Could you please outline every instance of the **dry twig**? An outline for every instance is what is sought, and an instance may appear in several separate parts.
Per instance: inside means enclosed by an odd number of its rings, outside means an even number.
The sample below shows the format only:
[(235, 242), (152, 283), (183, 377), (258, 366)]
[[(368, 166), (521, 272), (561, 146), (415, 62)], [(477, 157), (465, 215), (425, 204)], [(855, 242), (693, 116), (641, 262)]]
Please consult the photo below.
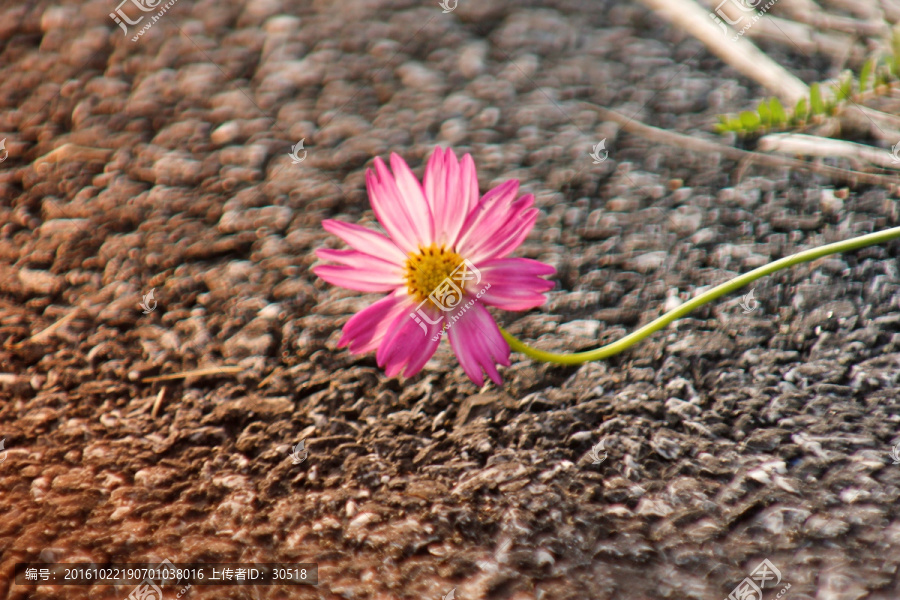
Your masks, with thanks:
[(15, 348), (20, 348), (27, 344), (40, 344), (53, 335), (53, 334), (73, 320), (80, 313), (80, 308), (77, 307), (60, 319), (43, 330), (33, 335), (28, 339), (18, 343), (13, 346)]
[(784, 154), (823, 157), (840, 157), (845, 158), (858, 165), (866, 163), (884, 168), (900, 170), (900, 163), (896, 162), (888, 151), (870, 146), (847, 141), (793, 133), (779, 133), (765, 136), (760, 139), (757, 146), (758, 150), (765, 152), (775, 152)]
[(829, 56), (834, 64), (843, 64), (849, 61), (859, 62), (865, 58), (866, 48), (855, 42), (853, 37), (848, 34), (823, 32), (807, 24), (767, 15), (766, 19), (762, 19), (745, 33), (752, 39), (776, 43), (793, 51), (798, 50), (806, 55), (823, 54)]
[(692, 0), (641, 0), (642, 3), (698, 39), (712, 52), (741, 73), (763, 86), (786, 103), (792, 106), (801, 98), (808, 96), (809, 88), (800, 80), (770, 58), (751, 42), (742, 36), (736, 40), (723, 36), (722, 30), (714, 24), (710, 18), (709, 13)]
[(95, 148), (66, 143), (35, 160), (33, 166), (35, 170), (42, 172), (49, 168), (51, 164), (68, 160), (78, 160), (86, 162), (95, 161), (106, 163), (113, 154), (113, 150), (109, 149)]
[(743, 150), (715, 142), (646, 125), (619, 113), (587, 102), (578, 102), (578, 105), (598, 112), (602, 119), (618, 123), (624, 130), (654, 141), (694, 151), (719, 153), (733, 161), (750, 161), (754, 163), (777, 168), (788, 167), (824, 175), (838, 181), (852, 183), (867, 183), (889, 187), (897, 185), (897, 177), (893, 176), (847, 170), (825, 165), (784, 157)]
[(241, 372), (245, 368), (235, 365), (227, 365), (229, 366), (210, 367), (164, 375), (145, 378), (141, 382), (148, 383), (162, 381), (182, 379), (187, 377), (211, 375), (222, 374), (232, 374)]
[(155, 419), (158, 413), (164, 399), (167, 390), (164, 385), (160, 390), (153, 404), (151, 412), (151, 418)]

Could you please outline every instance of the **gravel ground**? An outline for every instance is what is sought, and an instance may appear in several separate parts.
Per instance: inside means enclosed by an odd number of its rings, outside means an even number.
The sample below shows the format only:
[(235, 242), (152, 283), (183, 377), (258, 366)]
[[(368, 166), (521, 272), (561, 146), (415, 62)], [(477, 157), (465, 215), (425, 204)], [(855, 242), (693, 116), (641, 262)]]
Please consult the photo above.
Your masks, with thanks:
[[(736, 296), (717, 301), (610, 361), (571, 368), (541, 365), (514, 354), (502, 389), (472, 385), (445, 343), (422, 373), (409, 380), (387, 379), (370, 356), (354, 357), (336, 345), (344, 321), (376, 298), (326, 285), (311, 273), (315, 247), (340, 247), (319, 225), (325, 217), (372, 224), (363, 175), (375, 156), (402, 155), (419, 174), (436, 143), (474, 155), (482, 191), (511, 177), (536, 196), (542, 217), (517, 254), (551, 263), (559, 272), (547, 305), (525, 314), (497, 313), (501, 324), (544, 349), (588, 348), (617, 338), (700, 289), (801, 249), (898, 225), (898, 202), (887, 190), (865, 186), (843, 191), (821, 177), (735, 164), (630, 136), (598, 118), (585, 102), (615, 108), (649, 124), (709, 138), (715, 114), (745, 109), (763, 93), (707, 52), (701, 44), (629, 2), (461, 0), (450, 14), (432, 2), (372, 0), (179, 0), (135, 42), (109, 16), (115, 0), (7, 2), (0, 11), (0, 133), (10, 154), (0, 166), (0, 433), (0, 598), (124, 598), (132, 588), (10, 585), (15, 562), (317, 562), (319, 584), (312, 588), (192, 586), (183, 598), (429, 598), (566, 599), (723, 599), (766, 558), (783, 576), (763, 597), (797, 600), (895, 600), (900, 594), (900, 470), (889, 454), (900, 439), (900, 243), (827, 258), (757, 282), (758, 309), (745, 315)], [(808, 82), (834, 74), (821, 60), (771, 51), (771, 55)], [(156, 382), (145, 378), (205, 368), (209, 374)], [(595, 165), (587, 153), (604, 138), (609, 159)], [(295, 466), (289, 452), (304, 438), (309, 458)], [(604, 439), (607, 459), (594, 465), (588, 450)], [(288, 153), (302, 138), (304, 160), (295, 165)], [(152, 288), (156, 307), (146, 315), (139, 305)]]

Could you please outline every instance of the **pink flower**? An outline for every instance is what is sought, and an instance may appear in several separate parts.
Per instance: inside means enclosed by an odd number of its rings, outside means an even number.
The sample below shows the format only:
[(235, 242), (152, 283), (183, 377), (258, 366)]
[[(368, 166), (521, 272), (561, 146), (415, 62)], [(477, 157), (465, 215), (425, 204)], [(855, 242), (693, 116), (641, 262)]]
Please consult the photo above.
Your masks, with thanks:
[(318, 249), (317, 256), (327, 263), (312, 268), (317, 275), (333, 285), (364, 292), (385, 292), (389, 294), (352, 317), (344, 326), (340, 346), (348, 345), (354, 355), (377, 350), (376, 359), (390, 377), (403, 373), (407, 378), (416, 375), (433, 355), (445, 331), (464, 371), (476, 385), (484, 385), (484, 370), (497, 385), (503, 383), (495, 365), (509, 366), (509, 347), (485, 305), (515, 312), (540, 306), (553, 283), (542, 278), (556, 273), (553, 267), (531, 259), (507, 257), (523, 242), (535, 223), (538, 214), (531, 193), (516, 199), (519, 181), (509, 180), (480, 197), (474, 162), (468, 153), (460, 162), (452, 151), (437, 148), (429, 159), (421, 185), (401, 156), (391, 154), (392, 174), (380, 158), (375, 159), (375, 173), (366, 170), (367, 190), (375, 215), (388, 236), (357, 225), (334, 220), (323, 221), (324, 228), (347, 243), (352, 250)]

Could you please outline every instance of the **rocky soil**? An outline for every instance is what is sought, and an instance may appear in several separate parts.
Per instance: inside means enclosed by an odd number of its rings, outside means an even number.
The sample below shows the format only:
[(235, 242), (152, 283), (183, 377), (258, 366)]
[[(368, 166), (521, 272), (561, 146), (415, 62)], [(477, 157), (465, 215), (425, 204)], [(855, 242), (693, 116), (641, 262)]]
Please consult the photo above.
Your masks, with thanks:
[[(622, 133), (584, 104), (612, 107), (651, 125), (711, 138), (716, 113), (744, 110), (764, 94), (693, 40), (631, 1), (462, 1), (448, 14), (433, 0), (179, 0), (134, 42), (109, 16), (115, 1), (7, 2), (0, 9), (0, 132), (9, 155), (0, 165), (0, 439), (0, 598), (125, 598), (132, 588), (12, 585), (16, 562), (314, 562), (319, 564), (315, 588), (192, 586), (183, 598), (440, 598), (455, 588), (456, 599), (723, 599), (765, 558), (781, 571), (781, 582), (763, 595), (798, 600), (893, 600), (900, 596), (900, 468), (889, 455), (900, 440), (900, 243), (818, 260), (757, 282), (758, 309), (744, 315), (738, 295), (717, 301), (610, 361), (571, 368), (543, 365), (514, 354), (502, 388), (473, 386), (446, 344), (412, 380), (387, 379), (370, 356), (355, 357), (336, 347), (344, 321), (377, 298), (328, 286), (311, 274), (315, 247), (340, 247), (319, 225), (327, 217), (372, 225), (363, 177), (373, 158), (398, 152), (420, 173), (437, 143), (474, 155), (482, 191), (511, 177), (536, 196), (542, 217), (517, 254), (556, 265), (557, 283), (541, 310), (494, 314), (515, 334), (545, 349), (585, 349), (615, 339), (701, 289), (802, 249), (898, 225), (900, 210), (891, 190), (733, 163)], [(806, 82), (835, 74), (821, 58), (770, 52)], [(595, 165), (588, 152), (604, 138), (609, 159)], [(293, 465), (290, 449), (305, 438), (309, 458)], [(588, 450), (605, 439), (606, 459), (595, 465)], [(296, 165), (288, 153), (302, 138), (306, 158)]]

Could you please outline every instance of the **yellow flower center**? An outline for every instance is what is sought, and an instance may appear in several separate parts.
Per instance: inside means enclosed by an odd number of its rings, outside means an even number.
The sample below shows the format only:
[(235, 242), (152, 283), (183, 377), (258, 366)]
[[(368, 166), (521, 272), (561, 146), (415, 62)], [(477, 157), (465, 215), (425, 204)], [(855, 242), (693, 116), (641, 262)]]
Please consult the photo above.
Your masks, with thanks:
[[(418, 253), (411, 253), (406, 263), (406, 279), (409, 293), (415, 298), (416, 303), (420, 303), (428, 298), (431, 293), (446, 280), (463, 264), (464, 260), (461, 256), (443, 246), (432, 245), (427, 248), (419, 248)], [(451, 282), (459, 288), (464, 289), (463, 285), (455, 279)], [(429, 305), (433, 305), (433, 302), (429, 301)]]

